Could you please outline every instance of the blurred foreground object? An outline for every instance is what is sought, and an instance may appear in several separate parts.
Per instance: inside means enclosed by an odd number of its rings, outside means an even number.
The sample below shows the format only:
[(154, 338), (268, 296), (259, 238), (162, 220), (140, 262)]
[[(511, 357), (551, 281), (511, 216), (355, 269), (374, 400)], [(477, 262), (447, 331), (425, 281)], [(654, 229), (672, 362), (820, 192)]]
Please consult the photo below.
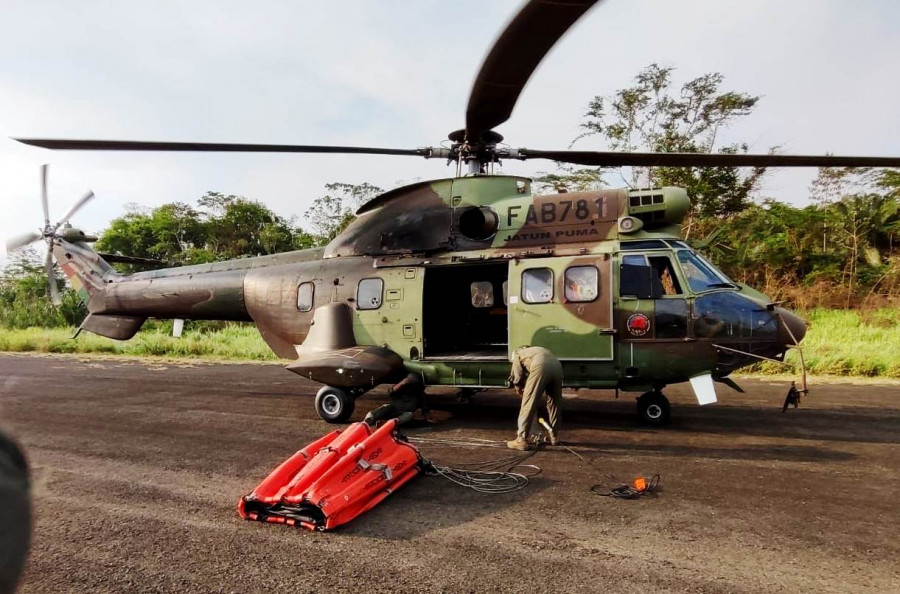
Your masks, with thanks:
[(31, 518), (31, 510), (29, 498), (29, 482), (27, 465), (23, 453), (15, 443), (0, 431), (0, 594), (10, 593), (15, 591), (27, 555), (30, 538)]

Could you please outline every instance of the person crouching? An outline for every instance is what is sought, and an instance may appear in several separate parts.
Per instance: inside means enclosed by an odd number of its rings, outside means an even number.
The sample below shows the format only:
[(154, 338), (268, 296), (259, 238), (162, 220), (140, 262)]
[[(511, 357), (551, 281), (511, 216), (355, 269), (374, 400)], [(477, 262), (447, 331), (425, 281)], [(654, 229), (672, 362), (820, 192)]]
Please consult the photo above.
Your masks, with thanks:
[(506, 443), (510, 449), (527, 450), (531, 448), (528, 439), (530, 429), (537, 417), (542, 400), (546, 397), (545, 403), (548, 415), (550, 445), (558, 445), (557, 429), (560, 417), (563, 375), (561, 363), (548, 349), (541, 347), (522, 346), (513, 351), (510, 382), (522, 400), (518, 420), (518, 430), (516, 439)]

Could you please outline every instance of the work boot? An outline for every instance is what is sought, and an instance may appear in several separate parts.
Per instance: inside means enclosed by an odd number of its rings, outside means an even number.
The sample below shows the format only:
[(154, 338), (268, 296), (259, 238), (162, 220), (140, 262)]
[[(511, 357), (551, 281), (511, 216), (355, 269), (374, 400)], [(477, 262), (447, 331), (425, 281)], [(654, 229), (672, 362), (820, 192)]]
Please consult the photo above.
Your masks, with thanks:
[(532, 449), (532, 447), (525, 438), (518, 437), (514, 440), (507, 442), (507, 447), (514, 450), (525, 451)]

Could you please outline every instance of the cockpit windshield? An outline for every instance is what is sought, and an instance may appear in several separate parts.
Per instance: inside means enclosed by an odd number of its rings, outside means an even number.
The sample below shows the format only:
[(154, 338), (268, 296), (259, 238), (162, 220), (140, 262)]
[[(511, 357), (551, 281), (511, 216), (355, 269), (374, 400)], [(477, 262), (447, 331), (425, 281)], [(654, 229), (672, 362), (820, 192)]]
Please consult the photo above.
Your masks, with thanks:
[(727, 277), (699, 255), (689, 250), (678, 250), (677, 255), (683, 271), (692, 291), (700, 292), (715, 288), (722, 288), (726, 287), (737, 288), (737, 285), (730, 281)]

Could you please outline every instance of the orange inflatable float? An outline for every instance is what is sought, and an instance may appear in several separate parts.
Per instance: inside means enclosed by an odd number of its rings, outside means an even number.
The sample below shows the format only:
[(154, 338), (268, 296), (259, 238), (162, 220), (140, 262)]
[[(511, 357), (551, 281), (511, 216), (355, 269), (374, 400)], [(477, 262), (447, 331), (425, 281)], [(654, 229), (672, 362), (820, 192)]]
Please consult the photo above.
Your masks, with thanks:
[(392, 419), (374, 431), (365, 423), (354, 423), (342, 431), (334, 431), (309, 444), (281, 464), (248, 495), (244, 496), (237, 505), (239, 513), (244, 519), (301, 526), (310, 530), (329, 530), (346, 523), (375, 506), (390, 494), (422, 471), (423, 461), (417, 448), (409, 443), (396, 431), (397, 421)]

